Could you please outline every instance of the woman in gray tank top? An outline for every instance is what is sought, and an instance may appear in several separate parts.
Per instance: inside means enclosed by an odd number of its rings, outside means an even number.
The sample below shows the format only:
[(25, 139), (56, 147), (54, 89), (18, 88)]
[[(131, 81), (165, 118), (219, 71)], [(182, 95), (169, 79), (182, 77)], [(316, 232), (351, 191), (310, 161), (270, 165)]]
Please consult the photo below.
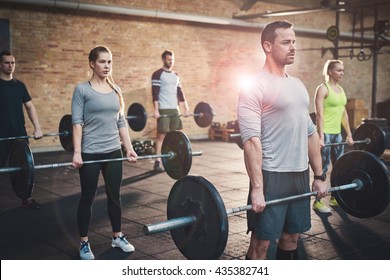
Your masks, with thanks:
[(120, 247), (124, 252), (131, 252), (135, 249), (126, 239), (121, 230), (121, 201), (120, 190), (122, 178), (122, 162), (109, 162), (83, 165), (83, 161), (119, 158), (122, 157), (121, 141), (126, 151), (126, 156), (130, 161), (135, 162), (138, 156), (133, 150), (123, 112), (124, 106), (123, 98), (120, 89), (114, 82), (111, 76), (112, 66), (112, 55), (109, 49), (103, 46), (99, 46), (91, 50), (89, 57), (89, 65), (93, 72), (91, 79), (76, 86), (72, 100), (73, 141), (74, 147), (73, 166), (79, 168), (81, 195), (78, 207), (77, 216), (80, 239), (80, 245), (79, 250), (81, 259), (94, 259), (88, 237), (88, 231), (91, 218), (92, 206), (96, 193), (100, 172), (103, 174), (107, 199), (107, 210), (113, 231), (111, 247)]

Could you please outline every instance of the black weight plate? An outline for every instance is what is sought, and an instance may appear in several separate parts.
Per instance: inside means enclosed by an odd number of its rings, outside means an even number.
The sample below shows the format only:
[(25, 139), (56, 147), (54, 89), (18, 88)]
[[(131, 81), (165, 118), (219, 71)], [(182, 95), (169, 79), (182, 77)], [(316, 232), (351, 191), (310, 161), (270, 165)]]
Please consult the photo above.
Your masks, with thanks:
[(363, 188), (359, 190), (352, 189), (334, 192), (334, 196), (342, 209), (349, 214), (355, 217), (364, 218), (368, 218), (373, 217), (383, 212), (387, 207), (390, 201), (390, 182), (387, 169), (383, 162), (376, 156), (365, 151), (357, 151), (356, 150), (347, 153), (340, 157), (336, 162), (331, 173), (331, 183), (332, 187), (351, 183), (355, 179), (361, 179), (364, 184)]
[[(214, 114), (212, 109), (210, 105), (207, 103), (203, 102), (199, 102), (196, 106), (194, 110), (194, 114), (196, 114), (194, 117), (194, 119), (196, 123), (199, 127), (207, 127), (211, 125), (212, 123), (213, 118)], [(196, 116), (199, 114), (201, 114), (201, 116)]]
[(179, 131), (172, 131), (167, 133), (162, 144), (162, 154), (167, 154), (172, 152), (176, 155), (172, 158), (162, 158), (163, 165), (166, 172), (171, 178), (175, 179), (179, 179), (187, 175), (191, 169), (192, 163), (192, 152), (190, 140), (188, 138), (185, 134)]
[(60, 142), (65, 151), (69, 152), (73, 152), (73, 148), (72, 131), (73, 127), (72, 122), (72, 117), (70, 114), (66, 114), (61, 118), (58, 131), (59, 131), (59, 133), (67, 132), (66, 134), (62, 135), (59, 136)]
[(193, 225), (187, 227), (171, 230), (172, 237), (177, 247), (184, 256), (188, 259), (198, 260), (215, 259), (219, 258), (225, 249), (228, 237), (228, 219), (224, 203), (215, 187), (209, 181), (202, 177), (190, 176), (186, 176), (175, 183), (172, 188), (168, 197), (167, 214), (168, 219), (194, 215), (197, 217), (197, 222)]
[(130, 127), (133, 131), (141, 131), (145, 128), (147, 120), (147, 114), (145, 109), (144, 106), (138, 103), (134, 103), (128, 108), (127, 115), (128, 119), (127, 120)]
[(379, 126), (375, 124), (371, 123), (366, 123), (359, 125), (353, 134), (353, 140), (364, 140), (367, 138), (371, 139), (371, 142), (368, 144), (361, 143), (359, 144), (355, 144), (355, 148), (358, 150), (363, 150), (374, 154), (378, 156), (382, 155), (386, 148), (386, 134), (384, 130)]
[(8, 162), (9, 167), (21, 167), (22, 169), (20, 172), (10, 173), (10, 178), (13, 189), (16, 196), (22, 199), (25, 199), (30, 197), (33, 190), (34, 182), (34, 161), (33, 156), (28, 144), (23, 140), (16, 140), (13, 144), (10, 151), (9, 156)]

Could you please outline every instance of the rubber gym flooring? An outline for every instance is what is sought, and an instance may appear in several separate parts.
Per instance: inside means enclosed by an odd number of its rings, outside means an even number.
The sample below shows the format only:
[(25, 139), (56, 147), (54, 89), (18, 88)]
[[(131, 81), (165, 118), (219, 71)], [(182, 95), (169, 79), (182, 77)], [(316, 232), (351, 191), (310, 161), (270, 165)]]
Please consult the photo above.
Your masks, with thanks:
[[(21, 208), (19, 199), (14, 195), (7, 175), (0, 176), (0, 258), (4, 260), (15, 259), (40, 260), (57, 260), (78, 259), (78, 233), (76, 223), (76, 213), (80, 190), (78, 172), (72, 168), (58, 168), (54, 169), (36, 170), (35, 175), (36, 181), (33, 195), (41, 205), (41, 210), (32, 210)], [(109, 260), (120, 259), (184, 259), (172, 240), (169, 232), (145, 237), (142, 230), (144, 224), (166, 220), (166, 203), (169, 192), (175, 181), (164, 173), (156, 174), (151, 171), (153, 164), (149, 159), (135, 164), (125, 163), (122, 190), (123, 214), (122, 221), (123, 231), (137, 250), (133, 253), (125, 253), (117, 248), (111, 248), (111, 227), (107, 216), (105, 192), (102, 177), (100, 181), (94, 205), (89, 237), (92, 249), (96, 258)], [(332, 214), (318, 214), (312, 211), (312, 229), (302, 235), (299, 243), (301, 259), (390, 259), (390, 206), (381, 214), (371, 219), (360, 219), (352, 217), (338, 208), (333, 209)], [(194, 157), (190, 175), (203, 175), (216, 186), (228, 208), (246, 205), (248, 181), (243, 161), (242, 151), (233, 143), (206, 141), (192, 141), (193, 151), (202, 150), (204, 154), (200, 157)], [(249, 244), (249, 237), (246, 233), (246, 215), (244, 211), (229, 218), (229, 236), (227, 245), (221, 259), (243, 259)], [(72, 155), (62, 151), (35, 154), (35, 164), (40, 164), (70, 161)], [(269, 251), (268, 259), (274, 259), (276, 248), (273, 241)], [(388, 149), (382, 158), (389, 167), (390, 153)]]

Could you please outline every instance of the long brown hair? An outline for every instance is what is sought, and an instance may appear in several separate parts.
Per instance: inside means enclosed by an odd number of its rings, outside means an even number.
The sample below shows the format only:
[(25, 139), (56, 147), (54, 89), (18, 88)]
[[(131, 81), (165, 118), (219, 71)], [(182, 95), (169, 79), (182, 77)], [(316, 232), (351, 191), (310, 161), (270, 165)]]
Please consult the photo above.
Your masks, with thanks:
[[(112, 77), (112, 74), (110, 73), (106, 80), (109, 85), (117, 94), (119, 101), (120, 105), (120, 109), (119, 113), (124, 116), (124, 109), (125, 105), (122, 93), (121, 92), (119, 87), (117, 86)], [(91, 61), (95, 62), (98, 58), (100, 53), (104, 52), (109, 53), (112, 57), (112, 54), (108, 47), (104, 46), (97, 46), (91, 50), (88, 57), (90, 63)]]

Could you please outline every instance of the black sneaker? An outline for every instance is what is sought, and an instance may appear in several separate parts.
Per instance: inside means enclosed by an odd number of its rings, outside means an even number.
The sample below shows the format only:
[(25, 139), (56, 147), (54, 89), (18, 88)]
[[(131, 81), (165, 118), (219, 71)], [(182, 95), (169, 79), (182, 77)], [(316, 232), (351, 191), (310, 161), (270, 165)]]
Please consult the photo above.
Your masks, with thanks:
[(164, 170), (162, 166), (162, 163), (159, 161), (155, 161), (154, 166), (154, 171), (161, 173), (159, 172), (164, 172)]
[(35, 210), (39, 210), (41, 208), (39, 203), (34, 200), (36, 199), (34, 199), (30, 197), (31, 198), (23, 199), (22, 202), (22, 208), (32, 209)]

